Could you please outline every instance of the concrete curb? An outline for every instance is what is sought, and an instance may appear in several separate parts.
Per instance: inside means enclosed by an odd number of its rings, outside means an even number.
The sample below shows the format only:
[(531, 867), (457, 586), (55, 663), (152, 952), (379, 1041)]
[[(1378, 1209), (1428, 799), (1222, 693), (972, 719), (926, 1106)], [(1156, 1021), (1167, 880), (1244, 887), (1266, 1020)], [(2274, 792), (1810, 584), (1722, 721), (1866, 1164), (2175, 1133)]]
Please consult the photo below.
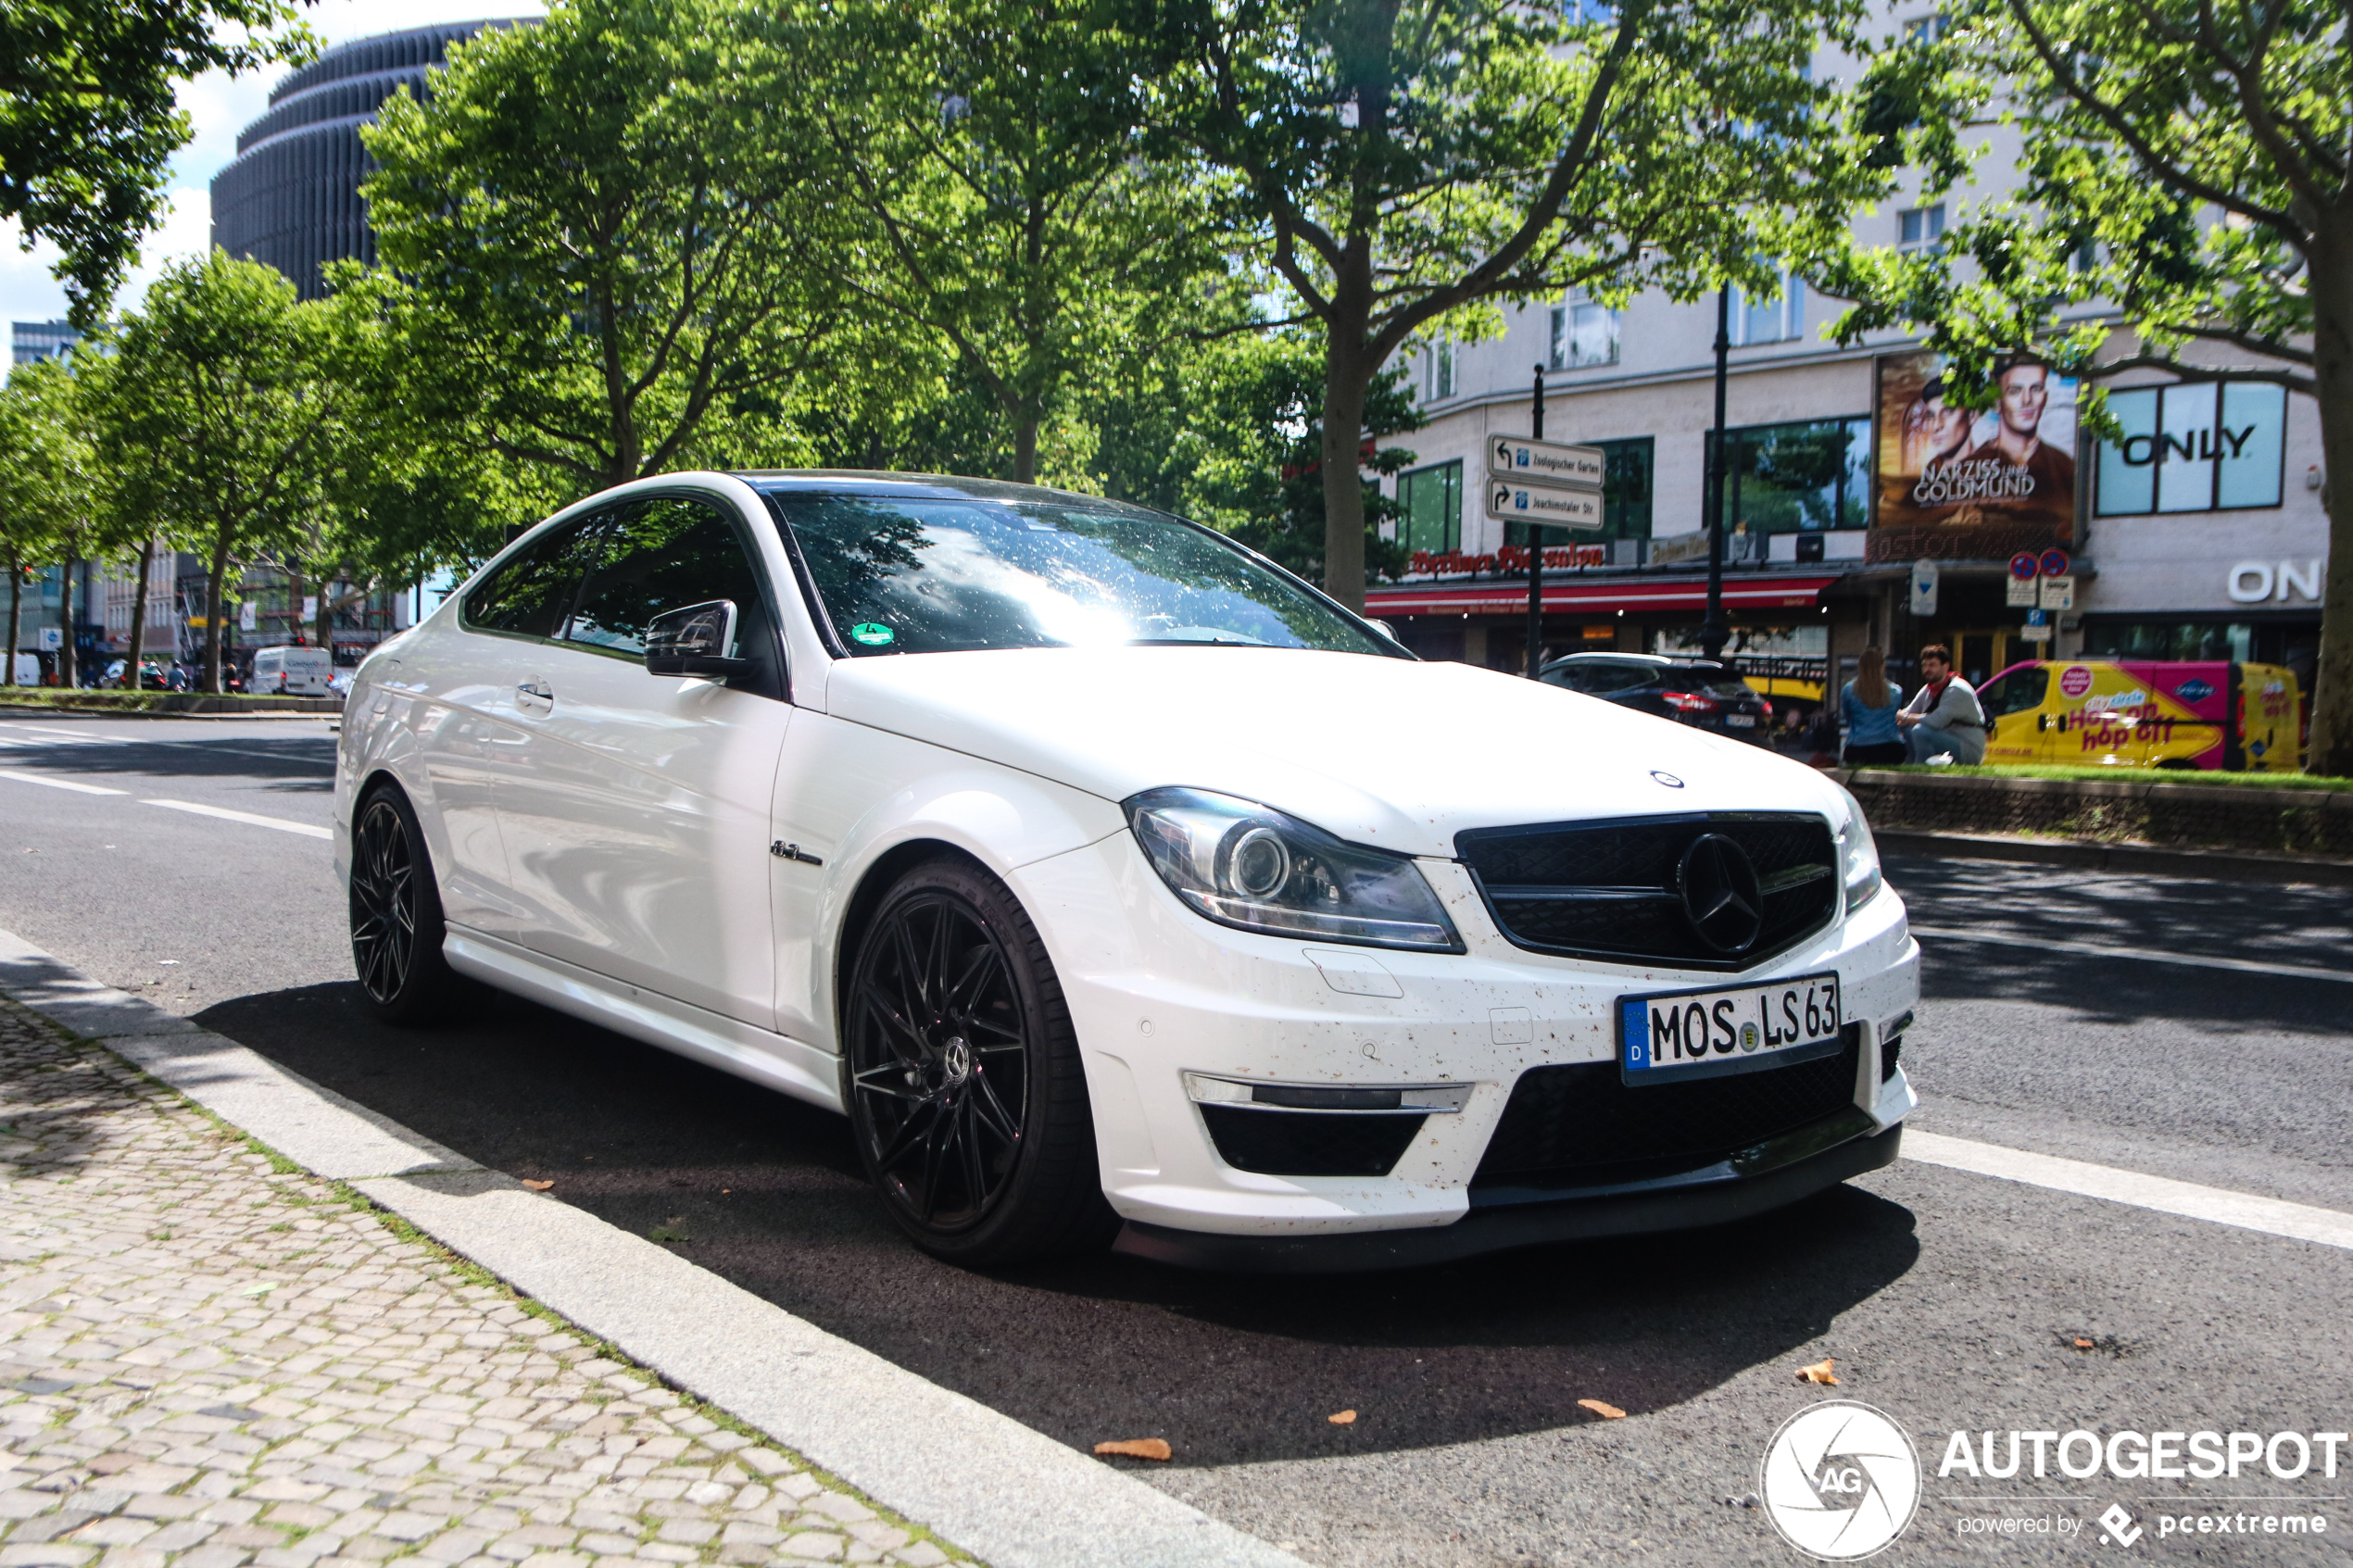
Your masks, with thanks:
[(997, 1568), (1087, 1568), (1119, 1561), (1168, 1568), (1306, 1568), (1299, 1560), (967, 1398), (940, 1387), (571, 1205), (538, 1194), (190, 1022), (94, 981), (11, 935), (0, 931), (0, 992), (118, 1054), (254, 1137), (321, 1175), (337, 1179), (684, 1389), (724, 1410)]
[(2185, 876), (2246, 882), (2353, 886), (2353, 861), (2271, 856), (2244, 851), (2187, 849), (2145, 846), (2099, 844), (1995, 834), (1968, 834), (1892, 828), (1873, 830), (1876, 843), (1885, 854), (2017, 861), (2144, 874)]

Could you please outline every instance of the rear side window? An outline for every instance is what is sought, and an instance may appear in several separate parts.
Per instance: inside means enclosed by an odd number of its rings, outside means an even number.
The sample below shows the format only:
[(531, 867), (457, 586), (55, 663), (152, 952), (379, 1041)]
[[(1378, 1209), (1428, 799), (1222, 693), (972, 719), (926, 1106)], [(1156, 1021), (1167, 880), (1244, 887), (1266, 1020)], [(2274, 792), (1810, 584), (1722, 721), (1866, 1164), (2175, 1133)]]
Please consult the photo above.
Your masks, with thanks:
[(1679, 692), (1701, 693), (1721, 698), (1733, 699), (1751, 695), (1751, 690), (1737, 671), (1721, 666), (1672, 666), (1661, 671), (1662, 683), (1667, 689)]
[(727, 657), (755, 657), (774, 641), (758, 575), (722, 510), (698, 499), (663, 496), (638, 502), (618, 511), (587, 548), (587, 579), (565, 634), (568, 641), (632, 657), (643, 654), (645, 628), (659, 614), (724, 598), (737, 606), (736, 643)]
[(468, 593), (462, 606), (462, 620), (470, 629), (537, 637), (556, 636), (580, 578), (578, 546), (583, 535), (604, 521), (603, 514), (591, 514), (551, 531), (497, 567), (484, 582)]
[(2012, 670), (1990, 683), (1979, 692), (1980, 702), (1988, 715), (1996, 718), (2012, 713), (2037, 710), (2043, 706), (2047, 693), (2050, 677), (2048, 668), (2037, 667)]

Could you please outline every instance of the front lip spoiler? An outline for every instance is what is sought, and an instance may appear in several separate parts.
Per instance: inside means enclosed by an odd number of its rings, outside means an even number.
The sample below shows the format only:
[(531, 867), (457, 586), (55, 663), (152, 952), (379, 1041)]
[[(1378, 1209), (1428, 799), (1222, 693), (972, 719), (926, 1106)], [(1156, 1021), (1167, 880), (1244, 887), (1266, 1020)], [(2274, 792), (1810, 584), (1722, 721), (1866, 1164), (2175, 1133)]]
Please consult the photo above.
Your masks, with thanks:
[(1761, 1171), (1737, 1159), (1692, 1173), (1570, 1197), (1525, 1188), (1481, 1194), (1465, 1217), (1444, 1226), (1299, 1236), (1247, 1236), (1194, 1232), (1135, 1221), (1126, 1222), (1112, 1247), (1114, 1252), (1181, 1267), (1252, 1273), (1336, 1273), (1431, 1265), (1507, 1249), (1643, 1233), (1692, 1229), (1736, 1222), (1790, 1204), (1854, 1176), (1892, 1164), (1900, 1156), (1901, 1123), (1873, 1135), (1855, 1136)]

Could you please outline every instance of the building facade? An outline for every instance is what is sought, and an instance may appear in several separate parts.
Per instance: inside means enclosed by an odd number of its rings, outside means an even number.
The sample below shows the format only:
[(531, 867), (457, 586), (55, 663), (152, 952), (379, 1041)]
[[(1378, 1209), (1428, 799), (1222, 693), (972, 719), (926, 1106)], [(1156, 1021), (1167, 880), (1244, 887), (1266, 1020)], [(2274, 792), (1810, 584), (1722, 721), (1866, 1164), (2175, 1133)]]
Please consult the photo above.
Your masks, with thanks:
[[(2142, 372), (2109, 383), (2109, 408), (2127, 435), (2099, 442), (2077, 427), (2077, 385), (2034, 365), (2006, 370), (1996, 408), (1977, 416), (1944, 405), (1938, 370), (1910, 341), (1889, 334), (1841, 348), (1824, 332), (1843, 307), (1786, 275), (1771, 298), (1728, 294), (1724, 597), (1737, 651), (1793, 700), (1836, 687), (1867, 643), (1883, 646), (1900, 680), (1921, 643), (1946, 642), (1972, 682), (2025, 658), (2114, 655), (2166, 659), (2240, 658), (2288, 663), (2309, 690), (2328, 544), (2316, 412), (2310, 400), (2254, 381), (2187, 387)], [(1389, 485), (1416, 571), (1367, 593), (1367, 607), (1421, 653), (1517, 671), (1526, 662), (1526, 535), (1508, 483), (1494, 483), (1493, 438), (1530, 435), (1535, 374), (1544, 374), (1547, 439), (1602, 447), (1606, 476), (1598, 528), (1544, 528), (1543, 636), (1546, 650), (1692, 651), (1705, 600), (1706, 502), (1718, 297), (1680, 304), (1654, 292), (1616, 308), (1576, 295), (1507, 310), (1500, 337), (1417, 347), (1403, 363), (1428, 423), (1390, 442), (1415, 458)], [(1936, 243), (1947, 225), (1944, 203), (1901, 198), (1856, 220), (1859, 238), (1906, 248)], [(1981, 170), (2014, 168), (2017, 149), (1996, 130)]]
[(376, 247), (358, 187), (374, 169), (359, 134), (388, 97), (403, 87), (419, 99), (428, 96), (430, 73), (444, 62), (449, 48), (489, 28), (517, 25), (510, 19), (430, 26), (359, 40), (326, 51), (313, 63), (290, 74), (271, 94), (269, 111), (240, 133), (237, 157), (211, 183), (212, 242), (232, 256), (271, 265), (292, 280), (305, 299), (324, 294), (323, 267), (345, 257), (372, 264)]
[(81, 333), (65, 320), (36, 322), (12, 321), (10, 325), (11, 365), (19, 366), (40, 360), (63, 358), (81, 341)]

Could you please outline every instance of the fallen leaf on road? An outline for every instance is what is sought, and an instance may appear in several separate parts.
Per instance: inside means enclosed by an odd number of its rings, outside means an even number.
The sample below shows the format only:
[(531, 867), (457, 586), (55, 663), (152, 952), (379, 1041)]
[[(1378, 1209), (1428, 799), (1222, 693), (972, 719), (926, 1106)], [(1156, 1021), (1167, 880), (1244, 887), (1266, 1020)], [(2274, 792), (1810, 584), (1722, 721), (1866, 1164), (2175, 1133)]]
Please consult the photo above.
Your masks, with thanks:
[(1172, 1457), (1172, 1449), (1166, 1440), (1156, 1438), (1108, 1441), (1096, 1444), (1093, 1451), (1099, 1455), (1119, 1455), (1164, 1461)]
[(1595, 1399), (1581, 1399), (1577, 1401), (1578, 1405), (1605, 1419), (1623, 1419), (1627, 1411), (1615, 1406)]
[(1337, 1412), (1326, 1418), (1330, 1424), (1344, 1425), (1352, 1424), (1357, 1420), (1357, 1411), (1352, 1409)]
[(257, 1298), (274, 1290), (278, 1286), (273, 1283), (264, 1283), (248, 1287), (239, 1292), (240, 1296)]
[(1821, 1385), (1837, 1385), (1842, 1381), (1833, 1374), (1834, 1358), (1827, 1358), (1820, 1362), (1801, 1368), (1795, 1374), (1795, 1381)]
[(2079, 1349), (2090, 1349), (2095, 1348), (2094, 1340), (2079, 1336), (2073, 1340), (2074, 1347)]
[(522, 1185), (532, 1190), (544, 1192), (551, 1189), (554, 1185), (553, 1180), (538, 1180), (523, 1179)]

